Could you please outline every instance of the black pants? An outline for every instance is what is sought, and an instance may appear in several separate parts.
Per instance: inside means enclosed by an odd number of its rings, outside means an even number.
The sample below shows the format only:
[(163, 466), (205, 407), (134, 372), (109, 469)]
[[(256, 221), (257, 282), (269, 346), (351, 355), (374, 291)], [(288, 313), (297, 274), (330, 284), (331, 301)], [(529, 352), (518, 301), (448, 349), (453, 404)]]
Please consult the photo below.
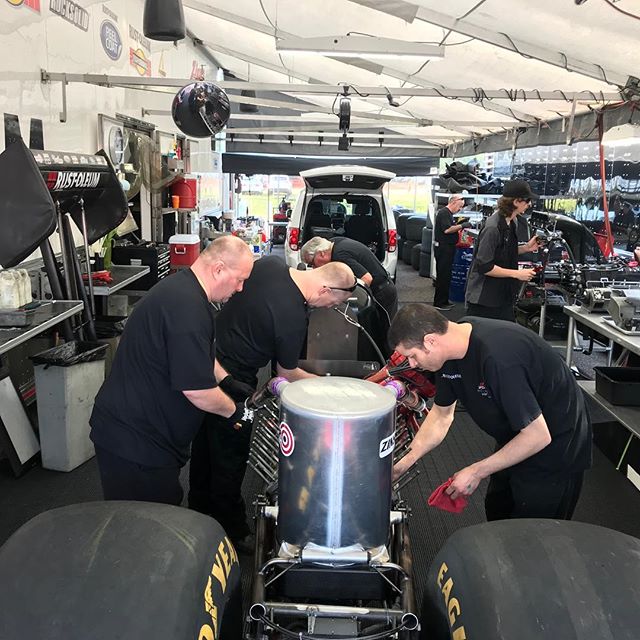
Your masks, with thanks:
[(396, 286), (394, 284), (391, 280), (387, 280), (386, 282), (378, 286), (372, 293), (378, 305), (378, 311), (383, 320), (386, 325), (387, 329), (397, 312), (398, 308), (398, 299)]
[(488, 521), (515, 518), (547, 518), (568, 520), (572, 518), (582, 487), (584, 473), (546, 475), (517, 473), (507, 469), (491, 476), (485, 500), (485, 512)]
[(209, 515), (218, 521), (232, 540), (239, 540), (251, 532), (247, 522), (246, 508), (241, 492), (242, 483), (245, 475), (251, 437), (250, 429), (236, 430), (230, 420), (208, 413), (201, 428), (193, 442), (189, 476), (188, 506), (192, 509)]
[(441, 244), (433, 249), (436, 261), (436, 278), (434, 300), (433, 302), (434, 306), (446, 306), (449, 302), (449, 292), (451, 281), (452, 268), (456, 249), (455, 245)]
[(515, 317), (514, 306), (511, 302), (500, 306), (492, 307), (471, 303), (467, 303), (467, 315), (471, 316), (502, 320), (513, 322), (515, 322)]
[(151, 467), (132, 462), (114, 454), (96, 445), (95, 450), (105, 500), (126, 500), (154, 502), (177, 505), (181, 504), (183, 496), (183, 490), (179, 482), (180, 466), (170, 467)]

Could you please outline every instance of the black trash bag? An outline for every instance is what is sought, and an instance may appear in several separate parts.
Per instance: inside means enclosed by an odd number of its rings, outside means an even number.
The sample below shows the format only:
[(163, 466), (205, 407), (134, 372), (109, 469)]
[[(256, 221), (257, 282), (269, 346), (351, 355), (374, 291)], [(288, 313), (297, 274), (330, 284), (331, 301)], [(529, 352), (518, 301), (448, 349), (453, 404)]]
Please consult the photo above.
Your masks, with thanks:
[(119, 336), (123, 333), (127, 318), (126, 316), (96, 316), (95, 323), (96, 334), (98, 338), (110, 338)]
[(52, 234), (56, 226), (56, 212), (53, 200), (32, 154), (21, 139), (7, 148), (0, 156), (0, 222), (0, 264), (4, 269), (16, 266), (26, 258), (47, 238)]
[(30, 357), (34, 365), (45, 365), (45, 367), (54, 366), (66, 367), (84, 362), (88, 362), (103, 359), (109, 344), (102, 344), (95, 342), (70, 341), (53, 348), (34, 355)]

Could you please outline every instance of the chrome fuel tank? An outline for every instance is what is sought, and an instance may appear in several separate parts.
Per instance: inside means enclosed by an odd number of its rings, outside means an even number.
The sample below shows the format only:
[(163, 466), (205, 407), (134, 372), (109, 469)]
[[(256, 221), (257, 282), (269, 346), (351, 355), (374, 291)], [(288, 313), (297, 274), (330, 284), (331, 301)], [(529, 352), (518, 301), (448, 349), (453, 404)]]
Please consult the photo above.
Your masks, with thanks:
[(391, 502), (391, 479), (393, 459), (396, 397), (392, 391), (363, 380), (339, 377), (320, 377), (296, 381), (285, 388), (281, 395), (280, 414), (280, 432), (278, 537), (280, 541), (300, 546), (310, 543), (333, 549), (359, 544), (366, 549), (386, 544), (389, 533), (389, 517)]

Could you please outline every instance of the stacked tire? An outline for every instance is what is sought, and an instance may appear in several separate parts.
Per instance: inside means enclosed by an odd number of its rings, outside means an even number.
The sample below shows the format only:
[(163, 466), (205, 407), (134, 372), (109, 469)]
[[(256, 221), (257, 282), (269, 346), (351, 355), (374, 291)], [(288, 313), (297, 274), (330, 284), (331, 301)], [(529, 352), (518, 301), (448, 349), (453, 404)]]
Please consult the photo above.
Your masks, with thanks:
[(430, 219), (428, 220), (426, 225), (422, 231), (422, 239), (420, 247), (419, 262), (418, 270), (421, 277), (429, 277), (430, 275), (432, 248), (432, 242), (433, 230)]
[(409, 217), (404, 224), (405, 230), (404, 240), (401, 257), (405, 264), (413, 265), (416, 271), (419, 267), (420, 254), (422, 239), (422, 230), (426, 227), (428, 216), (425, 214), (414, 214)]
[(397, 250), (399, 259), (403, 258), (404, 243), (406, 239), (406, 226), (407, 220), (415, 214), (413, 213), (401, 213), (396, 218), (396, 228), (398, 240)]

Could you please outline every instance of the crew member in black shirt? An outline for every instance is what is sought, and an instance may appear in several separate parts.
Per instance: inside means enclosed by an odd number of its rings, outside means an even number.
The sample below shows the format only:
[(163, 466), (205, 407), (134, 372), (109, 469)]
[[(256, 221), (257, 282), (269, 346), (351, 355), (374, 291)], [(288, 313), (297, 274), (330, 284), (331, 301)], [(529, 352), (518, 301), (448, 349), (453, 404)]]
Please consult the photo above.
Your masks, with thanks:
[(398, 301), (397, 290), (388, 273), (372, 251), (362, 243), (347, 237), (335, 237), (330, 240), (315, 236), (301, 247), (301, 258), (307, 265), (318, 267), (331, 262), (341, 262), (349, 266), (357, 277), (370, 287), (372, 295), (378, 304), (379, 314), (383, 321), (381, 324), (384, 335), (397, 311)]
[(523, 214), (529, 207), (534, 196), (525, 180), (512, 180), (505, 183), (502, 197), (498, 200), (496, 211), (486, 220), (475, 245), (473, 260), (469, 271), (465, 296), (468, 314), (481, 317), (515, 321), (514, 304), (518, 288), (524, 282), (530, 281), (536, 273), (532, 268), (518, 269), (518, 255), (538, 250), (538, 239), (535, 235), (525, 244), (519, 245), (517, 233), (517, 216)]
[[(292, 381), (313, 375), (297, 366), (306, 338), (309, 308), (335, 306), (345, 301), (355, 288), (356, 277), (347, 266), (339, 263), (331, 264), (316, 270), (302, 271), (291, 269), (277, 256), (268, 256), (257, 261), (243, 291), (223, 306), (216, 319), (217, 357), (220, 366), (234, 381), (234, 397), (239, 401), (249, 396), (256, 387), (258, 370), (274, 360), (277, 374)], [(219, 416), (208, 415), (193, 444), (190, 471), (189, 507), (212, 516), (222, 525), (239, 552), (252, 551), (252, 542), (241, 491), (250, 444), (250, 430), (237, 430), (233, 422)]]
[(452, 215), (461, 211), (464, 206), (464, 200), (461, 195), (455, 194), (449, 197), (448, 204), (437, 211), (435, 219), (434, 232), (434, 253), (436, 261), (436, 279), (433, 305), (440, 310), (449, 310), (453, 305), (449, 303), (449, 293), (452, 269), (458, 235), (459, 230), (470, 227), (470, 222), (456, 224)]
[(398, 477), (421, 457), (441, 443), (453, 422), (456, 400), (460, 400), (476, 424), (497, 441), (496, 453), (457, 472), (446, 492), (453, 498), (472, 494), (484, 478), (491, 477), (485, 502), (487, 520), (522, 517), (571, 519), (581, 489), (584, 471), (592, 464), (592, 428), (584, 398), (573, 375), (561, 357), (537, 334), (514, 323), (490, 319), (467, 317), (456, 324), (449, 321), (435, 309), (421, 304), (412, 304), (401, 308), (390, 329), (390, 339), (399, 353), (408, 357), (411, 366), (436, 372), (436, 391), (435, 403), (413, 441), (410, 452), (394, 466), (394, 476)]
[(206, 412), (220, 415), (250, 432), (243, 405), (238, 405), (218, 387), (218, 381), (223, 379), (223, 372), (215, 364), (215, 331), (213, 301), (224, 302), (241, 289), (253, 266), (253, 257), (248, 245), (238, 238), (228, 236), (215, 240), (200, 255), (191, 267), (168, 277), (154, 286), (136, 306), (127, 322), (108, 377), (96, 397), (90, 424), (105, 499), (149, 501), (180, 505), (183, 493), (179, 480), (180, 469), (189, 459), (189, 449)]

